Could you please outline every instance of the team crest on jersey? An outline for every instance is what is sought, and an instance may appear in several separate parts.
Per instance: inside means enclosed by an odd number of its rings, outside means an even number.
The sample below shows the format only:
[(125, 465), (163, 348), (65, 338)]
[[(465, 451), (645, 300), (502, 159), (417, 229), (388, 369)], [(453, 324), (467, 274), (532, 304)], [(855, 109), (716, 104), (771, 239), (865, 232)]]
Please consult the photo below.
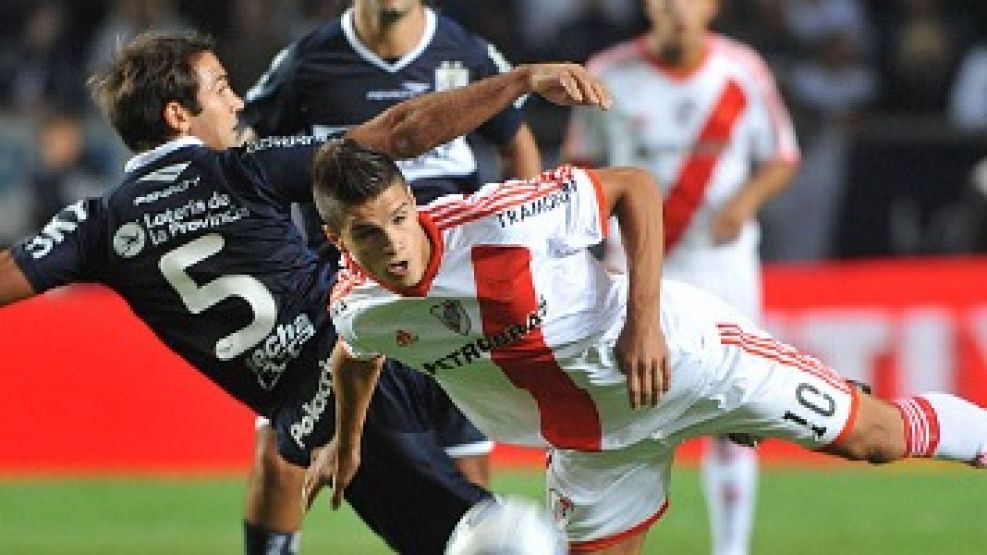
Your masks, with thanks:
[(575, 507), (573, 501), (554, 488), (550, 488), (549, 491), (550, 496), (549, 505), (552, 511), (552, 515), (557, 525), (564, 527), (572, 517)]
[(435, 71), (435, 91), (442, 91), (465, 86), (469, 83), (469, 69), (464, 66), (463, 62), (459, 61), (443, 61)]
[(405, 347), (409, 346), (418, 341), (418, 336), (412, 332), (404, 330), (396, 330), (396, 342), (399, 347)]
[(118, 229), (114, 235), (112, 244), (115, 251), (118, 255), (124, 258), (132, 258), (140, 253), (144, 248), (146, 241), (146, 234), (143, 228), (135, 222), (131, 222), (123, 225)]
[(466, 336), (470, 333), (472, 326), (469, 316), (462, 304), (457, 300), (446, 300), (440, 304), (432, 306), (430, 310), (431, 314), (441, 321), (447, 327), (460, 335)]

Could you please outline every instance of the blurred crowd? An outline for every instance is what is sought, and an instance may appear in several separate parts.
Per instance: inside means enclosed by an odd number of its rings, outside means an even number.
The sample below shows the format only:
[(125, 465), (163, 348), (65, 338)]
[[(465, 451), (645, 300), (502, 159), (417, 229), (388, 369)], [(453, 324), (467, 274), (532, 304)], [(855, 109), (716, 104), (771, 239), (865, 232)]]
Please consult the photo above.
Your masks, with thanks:
[[(799, 260), (835, 257), (987, 252), (987, 163), (976, 164), (987, 156), (987, 3), (982, 0), (723, 0), (717, 29), (755, 47), (770, 63), (798, 127), (804, 157), (802, 169), (789, 191), (764, 211), (764, 255), (771, 260)], [(116, 46), (144, 29), (197, 29), (212, 35), (237, 91), (242, 93), (259, 78), (281, 47), (345, 9), (346, 0), (0, 0), (0, 246), (42, 226), (61, 205), (111, 185), (128, 154), (95, 112), (84, 84), (88, 75), (111, 57)], [(597, 51), (647, 31), (641, 0), (432, 0), (431, 5), (492, 42), (514, 63), (549, 60), (584, 61)], [(549, 163), (556, 163), (567, 117), (566, 111), (534, 101), (528, 105), (528, 116)], [(880, 222), (876, 232), (862, 224)], [(910, 170), (909, 160), (927, 171)]]

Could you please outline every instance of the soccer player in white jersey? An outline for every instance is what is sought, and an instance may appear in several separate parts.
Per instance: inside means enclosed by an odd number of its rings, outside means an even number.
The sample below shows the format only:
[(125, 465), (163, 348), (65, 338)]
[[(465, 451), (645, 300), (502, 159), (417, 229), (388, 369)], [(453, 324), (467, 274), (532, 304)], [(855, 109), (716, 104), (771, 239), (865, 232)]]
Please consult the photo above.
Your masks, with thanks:
[[(364, 409), (386, 355), (433, 375), (465, 414), (494, 441), (551, 448), (547, 477), (550, 505), (575, 552), (640, 553), (647, 530), (665, 511), (671, 457), (680, 442), (706, 434), (742, 433), (779, 438), (844, 458), (882, 463), (913, 456), (942, 458), (987, 468), (987, 411), (952, 395), (933, 393), (886, 403), (857, 390), (817, 360), (780, 343), (727, 304), (692, 286), (660, 278), (662, 225), (660, 195), (649, 173), (639, 169), (582, 170), (564, 166), (533, 180), (488, 185), (472, 196), (447, 196), (416, 211), (413, 198), (397, 167), (385, 156), (346, 140), (322, 148), (314, 163), (314, 199), (330, 235), (349, 259), (328, 304), (340, 338), (332, 358), (338, 417), (335, 442), (315, 455), (305, 481), (309, 500), (327, 477), (333, 479), (335, 504), (358, 466)], [(617, 215), (628, 257), (627, 276), (610, 274), (585, 248), (606, 238), (610, 214)]]
[[(695, 285), (727, 301), (754, 322), (761, 322), (761, 289), (758, 251), (759, 231), (755, 217), (761, 205), (786, 187), (798, 166), (799, 152), (791, 122), (766, 65), (749, 47), (707, 30), (719, 7), (719, 0), (646, 0), (646, 6), (652, 25), (648, 34), (598, 54), (588, 63), (591, 72), (610, 86), (616, 99), (614, 110), (594, 115), (587, 110), (574, 110), (564, 150), (567, 160), (588, 166), (629, 165), (646, 168), (656, 175), (663, 189), (666, 242), (664, 276)], [(702, 474), (710, 518), (713, 554), (741, 555), (749, 551), (757, 475), (756, 451), (723, 438), (709, 440), (704, 451)], [(615, 240), (606, 250), (611, 268), (620, 268), (622, 256)]]

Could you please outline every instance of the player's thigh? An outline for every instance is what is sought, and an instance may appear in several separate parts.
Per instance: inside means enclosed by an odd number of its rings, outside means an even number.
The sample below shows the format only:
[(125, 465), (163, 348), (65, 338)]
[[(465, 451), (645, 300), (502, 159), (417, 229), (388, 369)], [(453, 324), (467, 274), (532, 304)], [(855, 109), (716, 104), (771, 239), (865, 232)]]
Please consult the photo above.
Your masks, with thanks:
[(493, 448), (493, 443), (460, 411), (441, 387), (433, 379), (425, 386), (430, 390), (429, 395), (431, 402), (430, 412), (432, 425), (439, 442), (450, 456), (454, 458), (473, 458), (489, 455)]
[(818, 449), (831, 444), (847, 434), (856, 415), (859, 402), (857, 391), (840, 376), (817, 360), (775, 340), (765, 333), (752, 328), (748, 329), (725, 323), (723, 339), (718, 346), (720, 364), (725, 365), (721, 380), (714, 383), (704, 394), (703, 402), (697, 403), (681, 419), (686, 425), (674, 435), (677, 442), (699, 435), (744, 433), (759, 437), (773, 437), (793, 442), (811, 449)]
[(345, 494), (347, 500), (361, 517), (399, 553), (441, 553), (450, 534), (464, 513), (478, 501), (489, 498), (489, 492), (468, 481), (459, 471), (436, 440), (432, 432), (413, 433), (395, 432), (369, 422), (364, 431), (361, 465)]
[(558, 525), (564, 530), (573, 551), (592, 551), (615, 545), (628, 538), (645, 532), (664, 512), (674, 449), (666, 444), (648, 441), (619, 450), (591, 453), (562, 450), (552, 450), (546, 480), (548, 504)]

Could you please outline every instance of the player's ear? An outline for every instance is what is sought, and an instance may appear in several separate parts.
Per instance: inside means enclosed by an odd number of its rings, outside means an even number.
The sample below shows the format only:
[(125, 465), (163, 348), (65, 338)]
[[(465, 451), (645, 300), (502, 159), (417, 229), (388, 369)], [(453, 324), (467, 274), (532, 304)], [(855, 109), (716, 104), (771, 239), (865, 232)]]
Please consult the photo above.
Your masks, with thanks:
[(180, 102), (172, 100), (166, 103), (162, 112), (162, 117), (167, 125), (179, 135), (188, 135), (191, 127), (191, 113)]

